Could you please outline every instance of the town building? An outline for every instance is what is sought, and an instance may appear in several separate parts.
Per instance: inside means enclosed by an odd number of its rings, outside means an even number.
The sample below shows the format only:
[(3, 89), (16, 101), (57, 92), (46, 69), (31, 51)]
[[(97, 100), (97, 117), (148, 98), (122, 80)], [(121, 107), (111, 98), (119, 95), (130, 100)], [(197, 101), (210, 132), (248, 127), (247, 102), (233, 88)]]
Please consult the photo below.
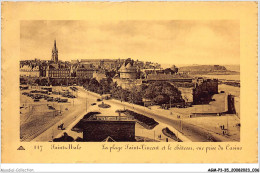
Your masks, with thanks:
[(88, 119), (83, 119), (81, 120), (83, 125), (83, 141), (90, 141), (97, 142), (106, 141), (109, 137), (113, 141), (120, 142), (135, 141), (135, 121), (125, 116), (110, 116), (98, 115), (96, 116), (91, 117)]
[(71, 77), (71, 67), (69, 63), (70, 62), (59, 62), (58, 57), (58, 49), (56, 44), (56, 40), (54, 40), (54, 46), (52, 50), (52, 57), (51, 62), (47, 65), (46, 72), (46, 77), (53, 78), (67, 78)]
[(117, 68), (118, 68), (123, 64), (124, 60), (125, 59), (81, 59), (80, 63), (83, 64), (89, 64), (93, 65), (93, 67), (97, 69), (110, 70), (117, 70)]
[(101, 82), (99, 81), (106, 78), (105, 72), (104, 74), (102, 71), (94, 71), (93, 75), (93, 79), (94, 77), (97, 81)]
[(20, 76), (27, 77), (40, 77), (40, 67), (37, 65), (22, 65), (24, 66), (20, 66)]
[(161, 65), (157, 63), (149, 62), (145, 62), (144, 67), (144, 69), (160, 69), (161, 67)]
[(71, 64), (79, 64), (79, 60), (71, 60)]
[(80, 63), (83, 64), (90, 64), (95, 68), (100, 68), (101, 62), (100, 64), (100, 59), (81, 59)]
[(48, 65), (48, 66), (46, 70), (46, 77), (53, 78), (67, 78), (71, 77), (71, 69), (69, 65), (65, 64), (52, 64)]
[[(127, 59), (82, 59), (81, 61), (75, 60), (69, 62), (67, 61), (63, 62), (58, 60), (58, 50), (56, 40), (54, 40), (54, 44), (52, 50), (52, 55), (51, 60), (39, 60), (39, 59), (24, 61), (20, 61), (20, 76), (39, 78), (38, 77), (48, 78), (48, 83), (55, 83), (58, 85), (62, 83), (70, 84), (77, 83), (82, 78), (95, 78), (99, 83), (102, 79), (106, 79), (109, 72), (113, 71), (117, 75), (113, 75), (113, 82), (115, 82), (124, 89), (128, 89), (130, 90), (140, 85), (145, 84), (149, 85), (149, 83), (159, 81), (165, 81), (170, 83), (176, 87), (181, 93), (182, 97), (186, 103), (198, 104), (202, 103), (214, 94), (218, 93), (218, 79), (191, 78), (178, 72), (178, 68), (175, 66), (163, 70), (158, 63), (135, 61), (129, 58)], [(222, 69), (218, 66), (214, 66), (214, 69)]]
[(91, 64), (80, 64), (78, 65), (77, 66), (75, 72), (76, 73), (76, 77), (79, 78), (93, 78), (94, 69)]

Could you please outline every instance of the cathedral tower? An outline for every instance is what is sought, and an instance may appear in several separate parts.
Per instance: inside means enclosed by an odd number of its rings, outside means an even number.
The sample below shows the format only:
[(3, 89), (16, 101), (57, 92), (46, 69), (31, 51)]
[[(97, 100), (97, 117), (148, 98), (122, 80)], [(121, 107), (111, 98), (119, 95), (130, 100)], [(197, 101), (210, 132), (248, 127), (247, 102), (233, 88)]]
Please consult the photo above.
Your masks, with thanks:
[(54, 40), (54, 46), (52, 50), (52, 61), (54, 61), (54, 63), (58, 63), (58, 50), (56, 46), (56, 40)]

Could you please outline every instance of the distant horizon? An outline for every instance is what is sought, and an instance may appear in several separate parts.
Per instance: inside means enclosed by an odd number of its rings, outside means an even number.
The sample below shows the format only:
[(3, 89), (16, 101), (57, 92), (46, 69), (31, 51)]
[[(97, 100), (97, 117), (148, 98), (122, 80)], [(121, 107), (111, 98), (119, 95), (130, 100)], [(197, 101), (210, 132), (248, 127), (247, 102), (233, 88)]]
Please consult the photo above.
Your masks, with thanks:
[(163, 65), (167, 65), (171, 66), (172, 65), (176, 65), (178, 67), (189, 66), (204, 65), (215, 65), (226, 66), (224, 65), (229, 66), (240, 66), (240, 64), (215, 64), (211, 63), (213, 64), (160, 64)]
[[(168, 64), (164, 63), (158, 63), (160, 64), (162, 68), (169, 68), (174, 65), (179, 68), (180, 67), (190, 66), (203, 65), (215, 65), (226, 66), (224, 67), (229, 66), (240, 66), (240, 64), (214, 64), (216, 63), (208, 64), (197, 64), (199, 63), (195, 64), (191, 64), (193, 63), (187, 64), (173, 64), (175, 63), (171, 64), (167, 63)], [(80, 59), (72, 59), (68, 61), (76, 60), (74, 61), (78, 60), (80, 63), (80, 60), (85, 59), (128, 59), (126, 58), (84, 58)], [(41, 60), (46, 60), (44, 59), (39, 58), (35, 58), (33, 59), (29, 59), (23, 60), (21, 61), (32, 60), (38, 59)], [(148, 62), (157, 63), (159, 62), (154, 62), (149, 60), (145, 60), (145, 61), (142, 60), (144, 62)], [(138, 60), (136, 59), (130, 58), (133, 59), (134, 61)], [(65, 60), (59, 59), (60, 61), (64, 61)], [(141, 60), (138, 59), (140, 62)], [(49, 60), (51, 60), (50, 58)]]
[[(137, 61), (149, 62), (156, 63), (166, 66), (170, 66), (174, 65), (179, 67), (186, 66), (204, 65), (223, 65), (221, 66), (227, 65), (236, 66), (240, 66), (240, 64), (223, 64), (219, 63), (219, 64), (214, 63), (210, 63), (206, 64), (206, 63), (201, 64), (197, 63), (198, 64), (190, 63), (184, 64), (180, 64), (170, 63), (172, 64), (166, 63), (160, 63), (149, 60), (142, 60), (130, 58), (134, 60), (135, 61), (139, 60)], [(84, 58), (78, 59), (64, 60), (59, 58), (59, 61), (67, 61), (78, 60), (80, 63), (80, 60), (85, 59), (83, 60), (88, 59), (127, 59), (131, 57), (123, 58), (123, 57), (121, 58)], [(51, 60), (51, 58), (49, 59), (35, 58), (31, 58), (33, 59), (24, 59), (20, 61), (24, 61), (28, 60), (28, 61), (37, 59), (46, 61), (47, 60)]]

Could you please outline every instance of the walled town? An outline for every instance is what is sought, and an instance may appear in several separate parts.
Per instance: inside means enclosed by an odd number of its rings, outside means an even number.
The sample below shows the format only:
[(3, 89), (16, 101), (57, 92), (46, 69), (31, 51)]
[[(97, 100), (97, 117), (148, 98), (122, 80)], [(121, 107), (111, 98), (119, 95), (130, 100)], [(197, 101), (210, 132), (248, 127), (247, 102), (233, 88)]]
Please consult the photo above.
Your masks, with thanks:
[[(240, 124), (239, 119), (239, 96), (223, 89), (223, 85), (237, 88), (239, 93), (239, 86), (224, 85), (222, 80), (201, 77), (201, 72), (196, 75), (190, 75), (190, 69), (179, 68), (173, 65), (169, 68), (162, 68), (160, 64), (153, 62), (147, 62), (136, 60), (130, 58), (120, 59), (85, 59), (66, 61), (59, 60), (58, 48), (55, 39), (52, 51), (52, 56), (50, 60), (43, 60), (37, 59), (20, 61), (20, 78), (21, 100), (20, 110), (21, 116), (21, 128), (20, 137), (22, 141), (96, 141), (171, 141), (175, 142), (196, 141), (239, 141)], [(210, 72), (215, 70), (222, 73), (227, 69), (216, 64)]]

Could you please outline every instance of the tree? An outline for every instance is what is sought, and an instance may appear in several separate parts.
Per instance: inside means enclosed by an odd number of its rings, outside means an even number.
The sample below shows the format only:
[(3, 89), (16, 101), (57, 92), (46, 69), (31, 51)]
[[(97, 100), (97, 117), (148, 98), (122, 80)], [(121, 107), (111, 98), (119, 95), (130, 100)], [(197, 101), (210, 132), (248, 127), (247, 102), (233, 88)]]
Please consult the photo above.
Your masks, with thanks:
[(144, 97), (151, 100), (155, 98), (157, 96), (161, 94), (162, 94), (162, 89), (163, 85), (162, 87), (162, 82), (154, 82), (149, 85), (148, 86), (144, 92)]
[(129, 62), (132, 66), (134, 62), (135, 61), (130, 58), (127, 58), (125, 61), (125, 65), (127, 65)]
[(84, 88), (88, 89), (88, 86), (90, 82), (90, 79), (87, 78), (84, 83), (83, 86)]
[(48, 80), (44, 78), (42, 80), (41, 78), (40, 84), (41, 86), (45, 86), (49, 85)]
[(178, 69), (174, 64), (171, 68), (171, 70), (175, 73), (179, 72), (178, 71)]
[(60, 85), (67, 85), (67, 80), (66, 79), (62, 79), (60, 82)]
[(122, 101), (129, 101), (129, 97), (130, 93), (128, 90), (121, 89), (120, 92), (121, 97)]
[(58, 84), (57, 80), (53, 79), (51, 79), (50, 84), (53, 86), (57, 86)]
[(122, 101), (129, 101), (130, 93), (131, 95), (130, 91), (122, 89), (122, 87), (118, 86), (117, 87), (117, 83), (114, 83), (112, 89), (111, 87), (111, 91), (112, 97)]
[(137, 87), (138, 91), (139, 92), (143, 95), (144, 95), (144, 91), (148, 88), (148, 85), (146, 84), (142, 84)]
[(176, 73), (170, 68), (166, 68), (164, 71), (164, 73), (169, 74), (171, 74)]
[(92, 78), (89, 83), (88, 85), (88, 89), (91, 91), (98, 93), (100, 85), (98, 81), (97, 82), (96, 78)]
[(23, 77), (20, 77), (20, 84), (27, 84), (28, 82), (28, 80)]
[(110, 71), (106, 71), (105, 73), (106, 77), (108, 77), (112, 78), (116, 75), (116, 71), (114, 70)]
[(134, 86), (130, 89), (130, 92), (128, 98), (128, 99), (131, 103), (140, 104), (142, 103), (142, 94), (139, 88), (140, 87)]
[(117, 83), (118, 82), (114, 82), (112, 83), (111, 84), (111, 91), (112, 97), (117, 98), (115, 99), (120, 99), (120, 96), (118, 92), (119, 88), (122, 88), (118, 86)]
[(40, 85), (40, 79), (36, 79), (34, 82), (35, 84)]
[[(155, 101), (153, 102), (158, 102), (158, 99), (162, 99), (163, 97), (161, 96), (155, 100), (154, 100), (157, 96), (162, 95), (166, 95), (169, 96), (169, 100), (171, 98), (172, 103), (176, 102), (176, 103), (184, 101), (181, 95), (181, 92), (174, 86), (167, 82), (161, 82), (157, 81), (152, 83), (151, 83), (144, 92), (144, 97), (148, 99)], [(164, 96), (165, 101), (166, 99), (166, 97)]]
[(109, 93), (110, 91), (110, 83), (108, 82), (111, 82), (106, 79), (108, 78), (104, 79), (101, 79), (100, 82), (100, 89), (103, 95), (105, 93)]
[(159, 96), (155, 97), (153, 101), (157, 104), (160, 104), (158, 105), (163, 104), (169, 103), (170, 99), (170, 97), (168, 95), (164, 94), (160, 95), (157, 95)]

